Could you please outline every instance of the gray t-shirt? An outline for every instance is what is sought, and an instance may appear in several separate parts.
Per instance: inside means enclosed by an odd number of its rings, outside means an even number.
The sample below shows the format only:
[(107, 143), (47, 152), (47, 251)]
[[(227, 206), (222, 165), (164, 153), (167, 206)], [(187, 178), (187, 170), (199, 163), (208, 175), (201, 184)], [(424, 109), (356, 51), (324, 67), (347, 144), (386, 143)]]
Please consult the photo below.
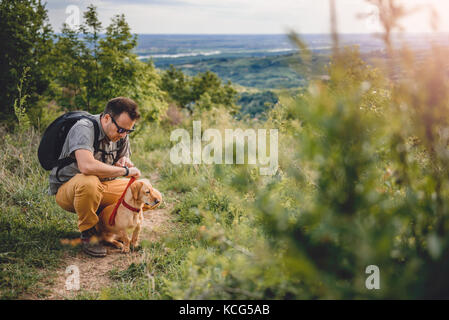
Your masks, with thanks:
[[(130, 149), (129, 138), (128, 136), (116, 142), (110, 141), (104, 132), (100, 122), (100, 114), (94, 116), (99, 124), (99, 150), (94, 153), (94, 128), (93, 123), (87, 119), (82, 119), (73, 125), (68, 134), (64, 143), (59, 159), (65, 158), (69, 156), (75, 159), (74, 151), (81, 149), (85, 149), (90, 151), (94, 154), (94, 158), (104, 163), (112, 165), (115, 159), (119, 159), (124, 156), (129, 157), (131, 152)], [(52, 169), (49, 178), (50, 185), (48, 194), (53, 195), (57, 193), (59, 187), (64, 183), (80, 172), (80, 171), (76, 162), (75, 162), (59, 170), (59, 178), (62, 182), (58, 181), (56, 177), (56, 167)], [(102, 178), (101, 181), (106, 181), (116, 179), (114, 178)]]

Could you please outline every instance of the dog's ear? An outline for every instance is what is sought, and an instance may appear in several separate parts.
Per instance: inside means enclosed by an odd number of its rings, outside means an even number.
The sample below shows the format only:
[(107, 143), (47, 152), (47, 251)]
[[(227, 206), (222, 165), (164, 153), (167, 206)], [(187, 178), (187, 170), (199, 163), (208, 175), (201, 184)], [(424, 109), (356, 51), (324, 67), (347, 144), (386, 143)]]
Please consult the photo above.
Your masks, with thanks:
[(138, 181), (141, 181), (147, 184), (152, 188), (152, 184), (151, 184), (149, 179), (141, 179)]
[(133, 200), (138, 200), (140, 191), (143, 185), (144, 184), (140, 181), (136, 181), (130, 186), (133, 198), (135, 199)]

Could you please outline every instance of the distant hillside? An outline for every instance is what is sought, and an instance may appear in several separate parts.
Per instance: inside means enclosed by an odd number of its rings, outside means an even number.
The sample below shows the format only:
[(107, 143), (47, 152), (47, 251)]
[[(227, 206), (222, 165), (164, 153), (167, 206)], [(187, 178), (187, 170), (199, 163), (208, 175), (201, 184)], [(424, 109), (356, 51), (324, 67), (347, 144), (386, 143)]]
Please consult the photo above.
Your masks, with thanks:
[[(199, 72), (204, 72), (209, 70), (217, 74), (225, 81), (229, 80), (234, 83), (247, 87), (252, 87), (262, 89), (272, 89), (301, 87), (306, 85), (307, 81), (305, 77), (305, 66), (299, 55), (295, 53), (272, 56), (255, 57), (221, 58), (197, 58), (193, 59), (188, 57), (181, 59), (154, 59), (155, 66), (162, 69), (167, 69), (171, 63), (179, 69), (191, 76), (195, 75)], [(328, 55), (316, 54), (313, 58), (311, 65), (311, 72), (312, 76), (320, 76), (325, 74), (324, 66), (328, 63), (329, 59)]]

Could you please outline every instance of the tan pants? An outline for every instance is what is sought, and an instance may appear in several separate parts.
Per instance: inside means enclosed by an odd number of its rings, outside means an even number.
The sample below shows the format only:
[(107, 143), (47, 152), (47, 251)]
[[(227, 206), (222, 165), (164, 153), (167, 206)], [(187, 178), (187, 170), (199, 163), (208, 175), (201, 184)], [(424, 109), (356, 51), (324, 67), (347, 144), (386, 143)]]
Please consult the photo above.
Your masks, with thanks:
[(116, 203), (120, 197), (129, 181), (129, 179), (117, 179), (110, 181), (101, 182), (97, 176), (91, 175), (77, 174), (59, 188), (56, 197), (57, 204), (66, 211), (75, 212), (78, 214), (78, 227), (81, 232), (89, 229), (97, 224), (99, 219), (96, 213), (99, 207), (101, 211), (105, 207)]

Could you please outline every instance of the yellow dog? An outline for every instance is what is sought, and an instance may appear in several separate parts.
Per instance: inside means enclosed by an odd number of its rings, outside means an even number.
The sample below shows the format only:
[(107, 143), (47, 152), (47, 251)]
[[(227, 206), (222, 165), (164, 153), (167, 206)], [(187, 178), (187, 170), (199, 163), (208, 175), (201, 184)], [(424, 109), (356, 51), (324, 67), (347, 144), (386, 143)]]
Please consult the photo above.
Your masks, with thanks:
[[(162, 201), (161, 193), (157, 189), (153, 188), (148, 179), (140, 179), (131, 184), (125, 194), (123, 201), (118, 208), (116, 213), (114, 226), (109, 224), (109, 220), (115, 206), (115, 204), (104, 208), (99, 217), (99, 222), (96, 227), (101, 239), (102, 240), (112, 244), (116, 247), (121, 249), (122, 252), (127, 253), (130, 251), (130, 244), (134, 247), (138, 246), (140, 232), (143, 220), (143, 206), (149, 207), (152, 210), (158, 207)], [(129, 230), (133, 231), (131, 241), (128, 235)]]

